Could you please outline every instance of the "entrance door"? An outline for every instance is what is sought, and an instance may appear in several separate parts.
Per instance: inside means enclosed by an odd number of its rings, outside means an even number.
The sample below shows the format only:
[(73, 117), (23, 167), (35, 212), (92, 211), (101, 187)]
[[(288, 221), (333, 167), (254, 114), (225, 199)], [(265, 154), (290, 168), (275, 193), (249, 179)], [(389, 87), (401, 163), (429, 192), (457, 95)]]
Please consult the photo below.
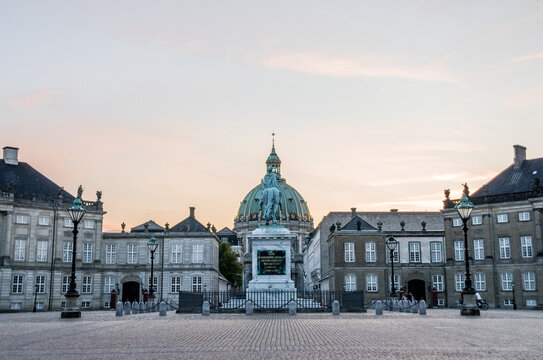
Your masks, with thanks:
[(140, 284), (137, 282), (132, 281), (128, 281), (128, 282), (123, 283), (122, 298), (123, 303), (127, 301), (133, 302), (135, 301), (139, 301), (140, 288)]
[(414, 279), (409, 281), (408, 282), (408, 293), (410, 292), (414, 297), (414, 298), (418, 301), (422, 299), (426, 301), (425, 281), (418, 279)]

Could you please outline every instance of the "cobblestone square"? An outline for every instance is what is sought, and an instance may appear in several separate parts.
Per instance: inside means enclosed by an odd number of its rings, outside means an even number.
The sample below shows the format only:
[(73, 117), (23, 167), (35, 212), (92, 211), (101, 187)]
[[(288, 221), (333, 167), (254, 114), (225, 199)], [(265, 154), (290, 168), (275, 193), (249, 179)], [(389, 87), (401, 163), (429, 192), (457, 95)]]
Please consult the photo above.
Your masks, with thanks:
[(382, 316), (377, 317), (372, 309), (366, 313), (342, 313), (339, 317), (328, 314), (256, 314), (252, 316), (241, 314), (212, 314), (208, 318), (197, 314), (176, 314), (170, 311), (166, 317), (159, 317), (158, 312), (118, 317), (111, 311), (84, 312), (81, 319), (60, 319), (59, 312), (0, 314), (1, 359), (245, 359), (444, 359), (534, 359), (543, 356), (543, 312), (492, 310), (484, 312), (477, 318), (459, 317), (459, 310), (429, 310), (426, 316), (412, 314), (387, 312)]

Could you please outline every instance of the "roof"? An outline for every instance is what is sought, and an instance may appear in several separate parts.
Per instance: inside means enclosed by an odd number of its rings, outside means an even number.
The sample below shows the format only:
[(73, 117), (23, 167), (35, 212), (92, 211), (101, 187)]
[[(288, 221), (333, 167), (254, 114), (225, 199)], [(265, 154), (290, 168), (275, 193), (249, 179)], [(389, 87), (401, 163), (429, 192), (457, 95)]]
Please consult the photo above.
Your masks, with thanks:
[[(404, 231), (422, 231), (422, 221), (426, 222), (426, 231), (444, 231), (444, 225), (443, 214), (440, 212), (424, 212), (421, 211), (417, 212), (356, 212), (355, 217), (358, 216), (374, 228), (380, 227), (378, 223), (382, 223), (382, 230), (385, 232), (401, 231), (402, 227), (400, 223), (404, 222)], [(321, 227), (321, 236), (327, 237), (330, 233), (330, 227), (338, 222), (347, 226), (353, 217), (352, 211), (346, 211), (344, 212), (331, 212), (323, 218), (318, 227)]]
[(377, 231), (378, 229), (372, 226), (360, 217), (360, 216), (357, 215), (351, 219), (347, 224), (339, 229), (342, 231), (346, 230), (351, 231)]
[(490, 181), (475, 192), (469, 197), (489, 196), (533, 191), (534, 187), (534, 179), (540, 179), (543, 174), (543, 158), (536, 158), (538, 159), (524, 160), (519, 168), (515, 168), (514, 164), (505, 169)]
[(236, 236), (238, 235), (227, 227), (225, 227), (216, 233), (217, 235), (232, 236), (232, 235)]
[[(4, 190), (12, 192), (16, 194), (52, 198), (57, 198), (61, 187), (52, 181), (28, 164), (24, 162), (18, 162), (18, 165), (11, 165), (7, 164), (3, 161), (0, 161), (0, 190)], [(64, 200), (72, 201), (76, 198), (64, 190), (60, 190)]]
[(142, 224), (137, 226), (133, 228), (131, 228), (131, 233), (143, 232), (147, 231), (144, 229), (146, 224), (148, 226), (147, 230), (149, 232), (161, 232), (165, 229), (164, 228), (157, 224), (152, 220), (150, 220)]
[(199, 222), (194, 218), (194, 217), (190, 216), (174, 226), (170, 229), (170, 232), (209, 232), (209, 230), (203, 225)]

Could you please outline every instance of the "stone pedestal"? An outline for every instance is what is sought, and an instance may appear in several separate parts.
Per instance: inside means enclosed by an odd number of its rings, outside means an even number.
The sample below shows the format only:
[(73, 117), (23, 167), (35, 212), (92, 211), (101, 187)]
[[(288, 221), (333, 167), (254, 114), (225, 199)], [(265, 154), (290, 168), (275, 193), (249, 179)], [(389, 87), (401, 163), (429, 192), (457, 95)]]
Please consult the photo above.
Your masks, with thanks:
[(475, 296), (475, 291), (473, 290), (468, 289), (463, 292), (463, 298), (462, 305), (460, 309), (460, 314), (463, 316), (480, 316), (480, 311), (475, 301), (474, 294)]
[(80, 295), (76, 291), (71, 293), (67, 292), (65, 296), (66, 300), (65, 306), (64, 309), (61, 314), (61, 318), (79, 318), (81, 317), (81, 313), (78, 302), (78, 299)]
[(292, 249), (296, 241), (296, 236), (283, 226), (261, 226), (246, 237), (251, 246), (251, 279), (248, 283), (248, 290), (295, 290), (295, 285), (291, 278), (291, 269)]

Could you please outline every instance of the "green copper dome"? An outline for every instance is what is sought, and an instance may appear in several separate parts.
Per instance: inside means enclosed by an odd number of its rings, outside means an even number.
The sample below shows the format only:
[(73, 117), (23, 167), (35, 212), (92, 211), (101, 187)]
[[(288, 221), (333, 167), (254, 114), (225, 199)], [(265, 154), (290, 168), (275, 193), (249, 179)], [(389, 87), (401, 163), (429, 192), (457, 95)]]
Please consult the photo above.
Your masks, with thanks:
[[(278, 183), (281, 193), (280, 203), (281, 205), (280, 210), (281, 220), (296, 221), (311, 222), (312, 220), (307, 203), (298, 192), (294, 188), (287, 184), (285, 180), (281, 179)], [(261, 212), (262, 190), (260, 183), (248, 193), (240, 204), (238, 212), (235, 218), (235, 222), (252, 221), (260, 221), (262, 216)], [(271, 152), (266, 162), (266, 166), (272, 166), (272, 170), (280, 176), (280, 167), (281, 161), (276, 153), (273, 145)]]

